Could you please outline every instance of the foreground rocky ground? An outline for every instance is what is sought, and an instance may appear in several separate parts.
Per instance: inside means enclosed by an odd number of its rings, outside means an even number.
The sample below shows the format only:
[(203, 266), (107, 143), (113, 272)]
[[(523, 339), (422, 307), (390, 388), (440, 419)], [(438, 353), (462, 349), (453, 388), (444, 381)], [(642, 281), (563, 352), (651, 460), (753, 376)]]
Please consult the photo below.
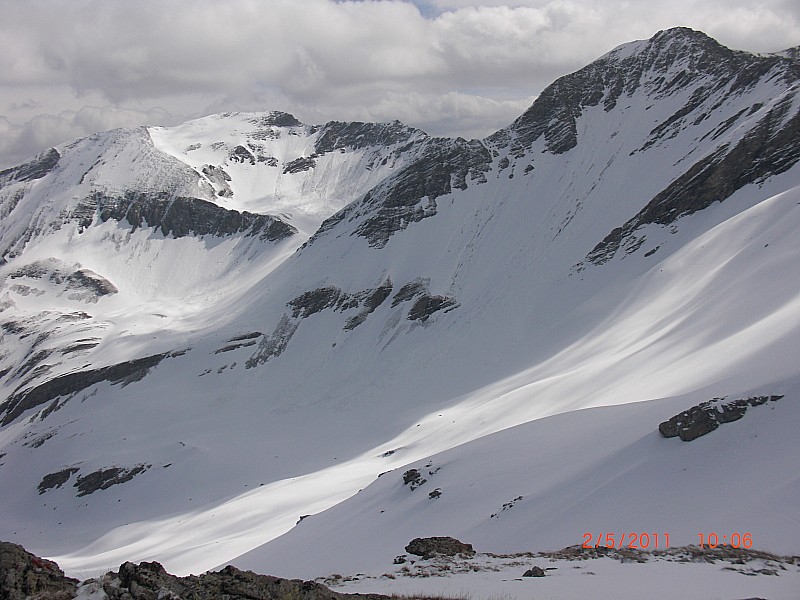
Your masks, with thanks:
[(198, 576), (178, 577), (168, 574), (158, 562), (143, 562), (137, 565), (130, 562), (123, 563), (117, 572), (109, 572), (103, 577), (82, 582), (66, 576), (56, 563), (37, 557), (16, 544), (0, 542), (0, 600), (65, 600), (75, 598), (104, 598), (126, 600), (184, 599), (191, 600), (218, 599), (229, 600), (331, 600), (348, 599), (381, 600), (389, 597), (375, 594), (346, 594), (333, 592), (322, 584), (261, 575), (229, 566), (219, 571)]
[[(703, 548), (694, 545), (647, 551), (640, 549), (573, 546), (554, 551), (501, 554), (477, 551), (451, 538), (426, 538), (406, 547), (406, 554), (395, 557), (394, 564), (384, 569), (354, 574), (335, 574), (315, 580), (340, 592), (398, 594), (414, 597), (434, 595), (449, 598), (467, 597), (473, 600), (520, 600), (534, 598), (552, 598), (560, 600), (582, 600), (593, 597), (613, 598), (617, 600), (673, 600), (678, 597), (688, 600), (715, 598), (722, 600), (797, 600), (800, 587), (800, 556), (782, 556), (760, 550), (727, 547)], [(447, 543), (439, 543), (435, 552), (430, 552), (431, 542), (447, 539)]]
[[(780, 556), (761, 551), (718, 547), (714, 549), (691, 546), (648, 552), (643, 550), (569, 547), (558, 551), (504, 555), (475, 552), (471, 545), (449, 537), (415, 538), (406, 548), (407, 554), (395, 558), (395, 571), (377, 575), (359, 574), (355, 576), (334, 575), (314, 581), (293, 580), (258, 574), (228, 566), (219, 571), (181, 577), (170, 575), (158, 562), (123, 563), (118, 570), (82, 582), (66, 576), (56, 563), (36, 556), (16, 544), (0, 542), (0, 600), (69, 600), (73, 599), (120, 600), (343, 600), (347, 599), (384, 600), (401, 598), (405, 600), (457, 600), (462, 597), (525, 597), (535, 589), (539, 593), (551, 593), (550, 586), (520, 587), (513, 595), (505, 591), (508, 583), (532, 579), (553, 580), (560, 598), (585, 597), (583, 591), (577, 596), (570, 595), (575, 583), (564, 577), (569, 571), (596, 577), (605, 584), (607, 577), (635, 582), (636, 578), (621, 577), (621, 572), (608, 572), (609, 563), (644, 565), (658, 563), (705, 565), (703, 573), (672, 569), (670, 579), (674, 584), (676, 575), (686, 585), (698, 577), (705, 581), (718, 570), (746, 577), (739, 584), (752, 578), (769, 585), (757, 587), (768, 592), (756, 598), (789, 598), (784, 589), (793, 589), (800, 573), (800, 556)], [(442, 593), (442, 584), (426, 586), (419, 592), (404, 582), (444, 579), (465, 585), (457, 592)], [(466, 576), (477, 576), (497, 573), (486, 591)], [(648, 580), (648, 586), (657, 585), (650, 571), (640, 574)], [(390, 596), (370, 592), (373, 587), (394, 593)], [(746, 597), (727, 595), (719, 589), (721, 598)], [(329, 585), (352, 593), (333, 591)], [(776, 585), (780, 579), (788, 585)]]

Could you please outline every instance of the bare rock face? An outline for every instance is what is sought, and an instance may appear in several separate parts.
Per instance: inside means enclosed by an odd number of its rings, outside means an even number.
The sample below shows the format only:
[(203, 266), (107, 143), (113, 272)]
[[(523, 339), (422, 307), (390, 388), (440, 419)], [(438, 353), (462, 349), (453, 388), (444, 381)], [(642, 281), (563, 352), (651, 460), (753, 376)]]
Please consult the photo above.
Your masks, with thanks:
[(164, 236), (171, 235), (176, 238), (193, 235), (198, 236), (209, 235), (221, 237), (243, 233), (248, 236), (256, 236), (262, 241), (277, 242), (296, 234), (297, 230), (277, 217), (226, 209), (207, 201), (197, 198), (174, 196), (167, 193), (150, 193), (129, 191), (121, 195), (110, 195), (100, 191), (96, 191), (83, 200), (80, 208), (87, 216), (83, 224), (87, 228), (96, 214), (103, 223), (111, 219), (120, 222), (126, 221), (135, 230), (141, 227), (158, 228)]
[(111, 486), (127, 482), (137, 475), (142, 473), (149, 469), (152, 465), (144, 464), (139, 464), (132, 468), (112, 467), (98, 470), (83, 476), (79, 476), (74, 486), (78, 488), (78, 497), (89, 495), (99, 490), (104, 490)]
[(457, 302), (453, 299), (445, 296), (438, 296), (422, 295), (413, 305), (407, 317), (408, 320), (426, 322), (431, 315), (436, 312), (442, 310), (446, 312), (458, 306)]
[(58, 376), (34, 387), (26, 390), (22, 390), (14, 394), (0, 406), (0, 412), (5, 413), (0, 421), (0, 425), (6, 425), (12, 422), (29, 409), (42, 405), (60, 396), (65, 396), (82, 390), (102, 381), (108, 381), (125, 385), (141, 380), (169, 354), (159, 354), (95, 369), (70, 373)]
[(64, 572), (54, 562), (39, 558), (28, 552), (21, 546), (5, 542), (0, 542), (0, 600), (24, 600), (30, 598), (34, 598), (38, 600), (66, 600), (75, 597), (78, 581), (64, 576)]
[(70, 265), (56, 258), (51, 257), (43, 260), (37, 260), (33, 262), (19, 267), (11, 271), (7, 277), (11, 280), (26, 280), (35, 287), (21, 283), (15, 283), (12, 288), (21, 293), (21, 286), (31, 291), (25, 294), (32, 293), (39, 295), (45, 293), (36, 287), (37, 280), (46, 281), (60, 289), (58, 295), (66, 295), (69, 299), (91, 303), (97, 303), (100, 298), (118, 293), (116, 286), (104, 277), (87, 268), (81, 268), (79, 264)]
[(33, 181), (42, 178), (53, 170), (56, 166), (61, 158), (60, 153), (54, 148), (50, 148), (26, 163), (22, 165), (0, 171), (0, 186), (10, 181), (24, 182)]
[(414, 538), (405, 548), (406, 552), (419, 556), (426, 559), (437, 555), (450, 556), (462, 555), (470, 558), (476, 554), (471, 544), (464, 543), (452, 537), (446, 536), (442, 537)]

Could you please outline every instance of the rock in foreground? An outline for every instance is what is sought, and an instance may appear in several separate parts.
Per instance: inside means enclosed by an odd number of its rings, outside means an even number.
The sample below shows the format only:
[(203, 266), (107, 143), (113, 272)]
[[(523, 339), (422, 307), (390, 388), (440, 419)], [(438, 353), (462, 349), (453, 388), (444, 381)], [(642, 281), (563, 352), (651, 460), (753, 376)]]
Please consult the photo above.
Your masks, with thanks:
[(63, 571), (54, 562), (42, 559), (26, 551), (22, 546), (5, 542), (0, 542), (0, 599), (7, 600), (24, 600), (29, 597), (44, 600), (66, 600), (75, 597), (78, 581), (65, 576)]
[(322, 585), (311, 581), (290, 580), (243, 571), (229, 565), (220, 571), (196, 576), (179, 577), (169, 574), (158, 562), (123, 563), (117, 572), (110, 572), (101, 578), (91, 579), (79, 584), (77, 580), (65, 576), (56, 563), (37, 557), (15, 544), (0, 542), (0, 600), (70, 600), (80, 592), (82, 596), (106, 597), (110, 600), (154, 600), (161, 599), (212, 600), (386, 600), (386, 596), (371, 594), (342, 594), (334, 592)]

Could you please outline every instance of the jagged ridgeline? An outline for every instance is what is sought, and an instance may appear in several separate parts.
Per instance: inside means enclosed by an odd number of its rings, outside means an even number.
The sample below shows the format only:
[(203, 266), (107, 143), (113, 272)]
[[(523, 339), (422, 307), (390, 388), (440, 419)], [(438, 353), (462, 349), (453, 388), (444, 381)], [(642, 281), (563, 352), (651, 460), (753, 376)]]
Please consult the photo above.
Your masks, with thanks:
[[(260, 560), (315, 578), (359, 562), (389, 565), (410, 539), (446, 535), (502, 550), (531, 539), (551, 549), (574, 545), (574, 524), (602, 513), (611, 521), (634, 516), (669, 525), (676, 544), (695, 543), (687, 513), (749, 517), (748, 507), (768, 504), (759, 539), (786, 546), (790, 526), (772, 519), (786, 510), (783, 476), (770, 466), (769, 456), (797, 457), (790, 435), (768, 435), (794, 423), (799, 323), (800, 51), (759, 54), (729, 49), (698, 31), (678, 27), (619, 47), (547, 87), (518, 119), (483, 140), (434, 137), (399, 122), (305, 124), (287, 112), (224, 113), (173, 126), (106, 131), (43, 151), (23, 165), (0, 172), (0, 435), (0, 536), (57, 557), (63, 569), (90, 571), (131, 560), (161, 560), (172, 573), (200, 572), (236, 560), (263, 571)], [(712, 510), (670, 514), (700, 481)], [(556, 478), (535, 457), (561, 447), (570, 459)], [(662, 489), (675, 502), (625, 504)], [(724, 475), (739, 483), (733, 495), (709, 481)], [(735, 469), (718, 462), (735, 453), (741, 462)], [(587, 444), (601, 469), (583, 462)], [(301, 573), (299, 569), (329, 564), (327, 572)], [(747, 473), (759, 473), (760, 485), (747, 485)], [(660, 474), (650, 479), (639, 458)], [(344, 539), (360, 540), (335, 553)], [(532, 439), (513, 441), (530, 427)]]

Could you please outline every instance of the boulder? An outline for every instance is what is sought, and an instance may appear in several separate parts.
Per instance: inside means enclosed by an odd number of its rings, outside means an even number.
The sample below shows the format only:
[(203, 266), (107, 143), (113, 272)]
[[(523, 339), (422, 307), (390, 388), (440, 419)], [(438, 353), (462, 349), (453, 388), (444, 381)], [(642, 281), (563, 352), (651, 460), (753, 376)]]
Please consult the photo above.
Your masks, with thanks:
[(447, 536), (439, 537), (415, 538), (405, 547), (406, 552), (426, 559), (437, 555), (450, 556), (462, 555), (470, 558), (476, 554), (471, 544), (464, 543), (452, 537)]

